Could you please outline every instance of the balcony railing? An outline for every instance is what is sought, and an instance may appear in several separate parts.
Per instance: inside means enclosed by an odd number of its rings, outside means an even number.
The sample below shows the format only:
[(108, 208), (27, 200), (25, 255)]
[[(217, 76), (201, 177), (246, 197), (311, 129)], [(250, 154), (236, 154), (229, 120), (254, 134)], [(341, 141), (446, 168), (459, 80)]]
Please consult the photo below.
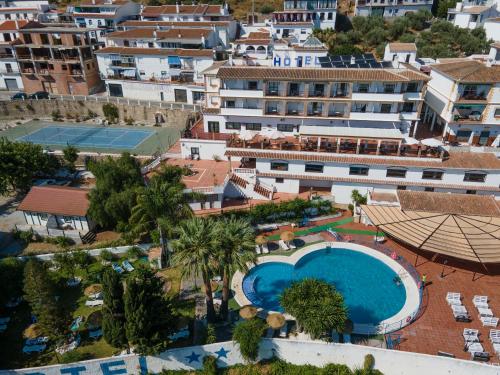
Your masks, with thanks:
[(468, 93), (464, 93), (460, 96), (459, 100), (464, 100), (464, 101), (468, 100), (475, 101), (486, 101), (487, 99), (487, 93), (483, 93), (467, 92)]
[(135, 62), (124, 62), (126, 61), (114, 60), (116, 61), (112, 61), (111, 66), (118, 67), (136, 67), (136, 66)]

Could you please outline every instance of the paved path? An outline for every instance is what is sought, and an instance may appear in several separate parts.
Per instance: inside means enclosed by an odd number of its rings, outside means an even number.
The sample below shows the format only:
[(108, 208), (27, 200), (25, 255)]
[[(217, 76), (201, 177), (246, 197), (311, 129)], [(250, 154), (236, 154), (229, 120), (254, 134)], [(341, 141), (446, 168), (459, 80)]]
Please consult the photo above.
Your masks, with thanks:
[(16, 224), (25, 224), (23, 213), (15, 210), (19, 202), (16, 197), (4, 197), (0, 196), (0, 256), (17, 255), (22, 249), (22, 245), (20, 244), (12, 238), (11, 232), (15, 227)]

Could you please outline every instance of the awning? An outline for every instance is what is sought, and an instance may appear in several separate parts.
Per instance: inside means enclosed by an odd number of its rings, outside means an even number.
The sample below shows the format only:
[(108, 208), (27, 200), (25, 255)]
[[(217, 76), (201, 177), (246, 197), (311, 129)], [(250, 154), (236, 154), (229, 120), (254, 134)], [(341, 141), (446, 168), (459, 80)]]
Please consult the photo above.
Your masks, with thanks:
[(361, 138), (389, 139), (402, 140), (403, 136), (400, 130), (393, 128), (389, 129), (373, 128), (342, 127), (334, 126), (325, 126), (303, 125), (300, 128), (300, 135), (317, 136), (344, 137)]
[(179, 65), (181, 64), (181, 60), (179, 56), (168, 56), (168, 64), (171, 65)]
[(134, 70), (124, 70), (123, 72), (123, 76), (128, 77), (136, 77), (136, 71)]

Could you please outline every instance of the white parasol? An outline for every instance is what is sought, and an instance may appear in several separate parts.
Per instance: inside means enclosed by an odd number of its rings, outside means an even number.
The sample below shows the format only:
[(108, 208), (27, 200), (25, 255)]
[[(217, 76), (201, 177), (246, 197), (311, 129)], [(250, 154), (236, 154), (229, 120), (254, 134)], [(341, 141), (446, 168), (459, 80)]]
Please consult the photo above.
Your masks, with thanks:
[(404, 143), (407, 145), (414, 145), (419, 144), (419, 141), (416, 139), (412, 137), (405, 137), (404, 139)]
[(431, 147), (438, 147), (443, 145), (444, 144), (440, 141), (434, 138), (426, 138), (428, 139), (423, 139), (421, 142), (423, 145)]
[(285, 138), (285, 135), (280, 131), (274, 128), (265, 128), (258, 134), (262, 136), (273, 140)]
[(251, 131), (247, 130), (242, 130), (239, 134), (239, 138), (245, 141), (247, 141), (251, 140), (256, 136), (256, 132)]

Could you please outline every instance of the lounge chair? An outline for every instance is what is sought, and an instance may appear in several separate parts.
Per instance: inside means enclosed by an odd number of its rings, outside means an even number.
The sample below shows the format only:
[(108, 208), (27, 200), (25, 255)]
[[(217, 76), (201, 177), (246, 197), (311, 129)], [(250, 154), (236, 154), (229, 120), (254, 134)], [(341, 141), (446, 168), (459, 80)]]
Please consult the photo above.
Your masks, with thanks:
[(460, 314), (462, 313), (456, 314), (454, 312), (454, 317), (456, 322), (464, 322), (468, 323), (472, 321), (472, 320), (468, 314)]
[(478, 308), (478, 314), (480, 318), (483, 317), (493, 317), (494, 315), (491, 309), (487, 308)]
[(255, 245), (255, 250), (256, 254), (261, 254), (261, 250), (260, 245)]
[(383, 236), (374, 236), (374, 242), (378, 243), (382, 243), (385, 242), (385, 237)]
[(44, 344), (40, 344), (42, 345), (32, 345), (24, 346), (22, 350), (23, 352), (23, 353), (27, 354), (37, 352), (41, 352), (45, 350), (46, 349), (46, 345)]
[(280, 248), (282, 248), (284, 250), (290, 250), (290, 248), (283, 240), (279, 240), (279, 244)]
[(447, 301), (449, 305), (461, 305), (461, 294), (459, 293), (452, 292), (448, 292), (446, 296), (446, 301)]
[(484, 352), (484, 351), (482, 352), (472, 352), (471, 355), (471, 359), (475, 361), (488, 362), (489, 362), (490, 358), (490, 354), (488, 352)]
[(490, 329), (489, 338), (492, 343), (495, 343), (500, 344), (500, 330), (492, 329)]
[(483, 325), (484, 326), (497, 327), (499, 319), (500, 318), (494, 317), (481, 317), (480, 319)]
[(335, 231), (331, 228), (328, 228), (327, 231), (329, 233), (333, 236), (336, 241), (341, 241), (342, 239), (340, 235)]
[(488, 296), (474, 296), (474, 298), (472, 298), (472, 303), (478, 308), (488, 308)]
[(451, 306), (453, 313), (462, 314), (468, 314), (467, 309), (462, 305), (451, 305)]
[(135, 268), (132, 265), (128, 260), (126, 260), (122, 262), (122, 265), (124, 269), (128, 272), (130, 272), (134, 271)]
[(463, 333), (464, 340), (467, 342), (472, 342), (479, 341), (479, 331), (476, 329), (464, 328)]
[(481, 343), (477, 342), (471, 342), (467, 347), (467, 351), (471, 353), (480, 352), (484, 352), (484, 349)]
[(96, 292), (98, 293), (91, 294), (89, 295), (89, 299), (95, 300), (102, 299), (103, 297), (103, 296), (102, 292)]
[(268, 254), (269, 252), (269, 250), (267, 244), (263, 244), (262, 247), (262, 251), (264, 254)]
[(103, 300), (101, 299), (96, 299), (94, 300), (87, 300), (85, 303), (86, 306), (90, 307), (94, 307), (103, 305)]
[(280, 328), (279, 337), (284, 338), (286, 338), (288, 334), (288, 325), (285, 321), (285, 324)]
[(289, 242), (288, 245), (290, 248), (290, 249), (295, 250), (296, 248), (295, 244), (294, 244), (293, 240)]
[(124, 271), (123, 268), (118, 265), (119, 264), (113, 263), (112, 265), (113, 271), (114, 269), (117, 273), (121, 274), (125, 272)]

